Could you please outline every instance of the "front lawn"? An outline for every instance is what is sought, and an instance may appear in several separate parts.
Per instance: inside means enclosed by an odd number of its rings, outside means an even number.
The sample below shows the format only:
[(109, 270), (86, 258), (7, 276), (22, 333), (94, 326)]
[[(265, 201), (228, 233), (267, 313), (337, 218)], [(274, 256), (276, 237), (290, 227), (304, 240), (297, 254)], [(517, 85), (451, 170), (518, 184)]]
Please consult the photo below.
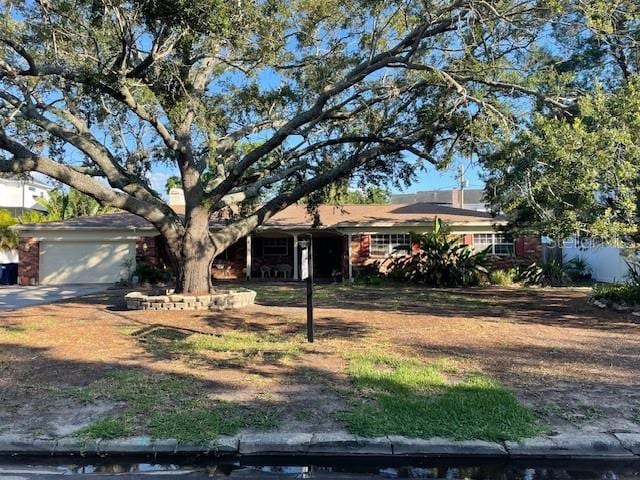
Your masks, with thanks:
[(522, 406), (514, 396), (497, 382), (479, 373), (471, 373), (456, 379), (459, 370), (450, 362), (421, 362), (411, 358), (404, 358), (374, 351), (364, 351), (350, 356), (348, 373), (356, 389), (356, 394), (349, 407), (341, 416), (350, 432), (366, 436), (378, 436), (394, 434), (415, 438), (446, 437), (457, 439), (480, 439), (497, 441), (531, 437), (542, 431), (530, 410)]
[(640, 394), (635, 386), (640, 382), (640, 328), (637, 317), (598, 309), (586, 303), (587, 289), (525, 289), (521, 288), (431, 289), (405, 285), (320, 285), (316, 287), (316, 343), (305, 343), (304, 285), (294, 284), (255, 284), (258, 306), (221, 312), (151, 312), (122, 310), (122, 292), (110, 292), (52, 305), (34, 307), (4, 314), (0, 330), (0, 432), (75, 435), (85, 438), (111, 438), (140, 434), (197, 442), (246, 431), (348, 431), (363, 435), (397, 434), (406, 436), (501, 440), (525, 437), (548, 431), (639, 429)]

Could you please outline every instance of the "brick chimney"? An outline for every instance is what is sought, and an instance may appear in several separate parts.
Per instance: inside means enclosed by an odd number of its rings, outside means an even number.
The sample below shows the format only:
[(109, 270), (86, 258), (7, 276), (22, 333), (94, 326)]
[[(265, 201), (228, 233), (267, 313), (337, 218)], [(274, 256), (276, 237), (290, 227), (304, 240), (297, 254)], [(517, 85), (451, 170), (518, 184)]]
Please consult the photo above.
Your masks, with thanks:
[(168, 203), (170, 207), (181, 207), (185, 206), (185, 202), (184, 193), (183, 189), (174, 187), (170, 189), (168, 196)]
[(452, 195), (451, 204), (453, 208), (464, 208), (463, 206), (463, 202), (462, 191), (459, 189), (453, 189), (452, 191)]

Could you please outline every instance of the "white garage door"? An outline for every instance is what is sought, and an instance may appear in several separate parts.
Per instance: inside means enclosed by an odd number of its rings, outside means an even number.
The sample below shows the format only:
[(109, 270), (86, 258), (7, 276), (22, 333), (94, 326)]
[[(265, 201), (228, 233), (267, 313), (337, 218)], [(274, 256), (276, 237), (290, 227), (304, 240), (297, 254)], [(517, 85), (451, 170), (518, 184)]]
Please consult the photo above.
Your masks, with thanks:
[(135, 242), (51, 242), (43, 241), (40, 245), (40, 258), (39, 275), (41, 284), (108, 283), (112, 283), (126, 276), (127, 270), (123, 263), (128, 259), (135, 258)]

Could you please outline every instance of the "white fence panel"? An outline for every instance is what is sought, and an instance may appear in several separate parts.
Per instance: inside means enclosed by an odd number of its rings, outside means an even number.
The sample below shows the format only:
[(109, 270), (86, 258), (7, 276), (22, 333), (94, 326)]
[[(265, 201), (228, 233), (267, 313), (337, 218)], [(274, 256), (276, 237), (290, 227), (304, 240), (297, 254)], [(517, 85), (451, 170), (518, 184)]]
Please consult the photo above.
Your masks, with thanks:
[(625, 261), (621, 248), (610, 246), (600, 246), (589, 248), (580, 248), (576, 246), (565, 246), (563, 249), (563, 258), (565, 262), (577, 257), (581, 257), (585, 259), (590, 266), (592, 271), (592, 278), (597, 281), (604, 282), (625, 282), (628, 271), (628, 267)]

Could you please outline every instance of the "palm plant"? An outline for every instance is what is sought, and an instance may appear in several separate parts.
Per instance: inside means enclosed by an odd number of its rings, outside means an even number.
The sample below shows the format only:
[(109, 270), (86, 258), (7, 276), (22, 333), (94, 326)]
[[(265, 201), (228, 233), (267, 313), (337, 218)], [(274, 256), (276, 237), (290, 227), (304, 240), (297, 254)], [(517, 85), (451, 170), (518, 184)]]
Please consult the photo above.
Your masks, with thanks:
[(459, 239), (452, 235), (448, 227), (436, 218), (433, 229), (429, 233), (423, 234), (411, 233), (412, 243), (418, 247), (414, 253), (394, 259), (388, 269), (388, 275), (395, 279), (423, 283), (437, 287), (474, 285), (478, 283), (488, 274), (487, 263), (487, 251), (475, 253), (472, 249), (465, 245), (460, 244)]
[(13, 225), (17, 224), (18, 220), (6, 209), (2, 209), (0, 212), (0, 249), (14, 249), (18, 247), (19, 239), (18, 233), (10, 228)]

